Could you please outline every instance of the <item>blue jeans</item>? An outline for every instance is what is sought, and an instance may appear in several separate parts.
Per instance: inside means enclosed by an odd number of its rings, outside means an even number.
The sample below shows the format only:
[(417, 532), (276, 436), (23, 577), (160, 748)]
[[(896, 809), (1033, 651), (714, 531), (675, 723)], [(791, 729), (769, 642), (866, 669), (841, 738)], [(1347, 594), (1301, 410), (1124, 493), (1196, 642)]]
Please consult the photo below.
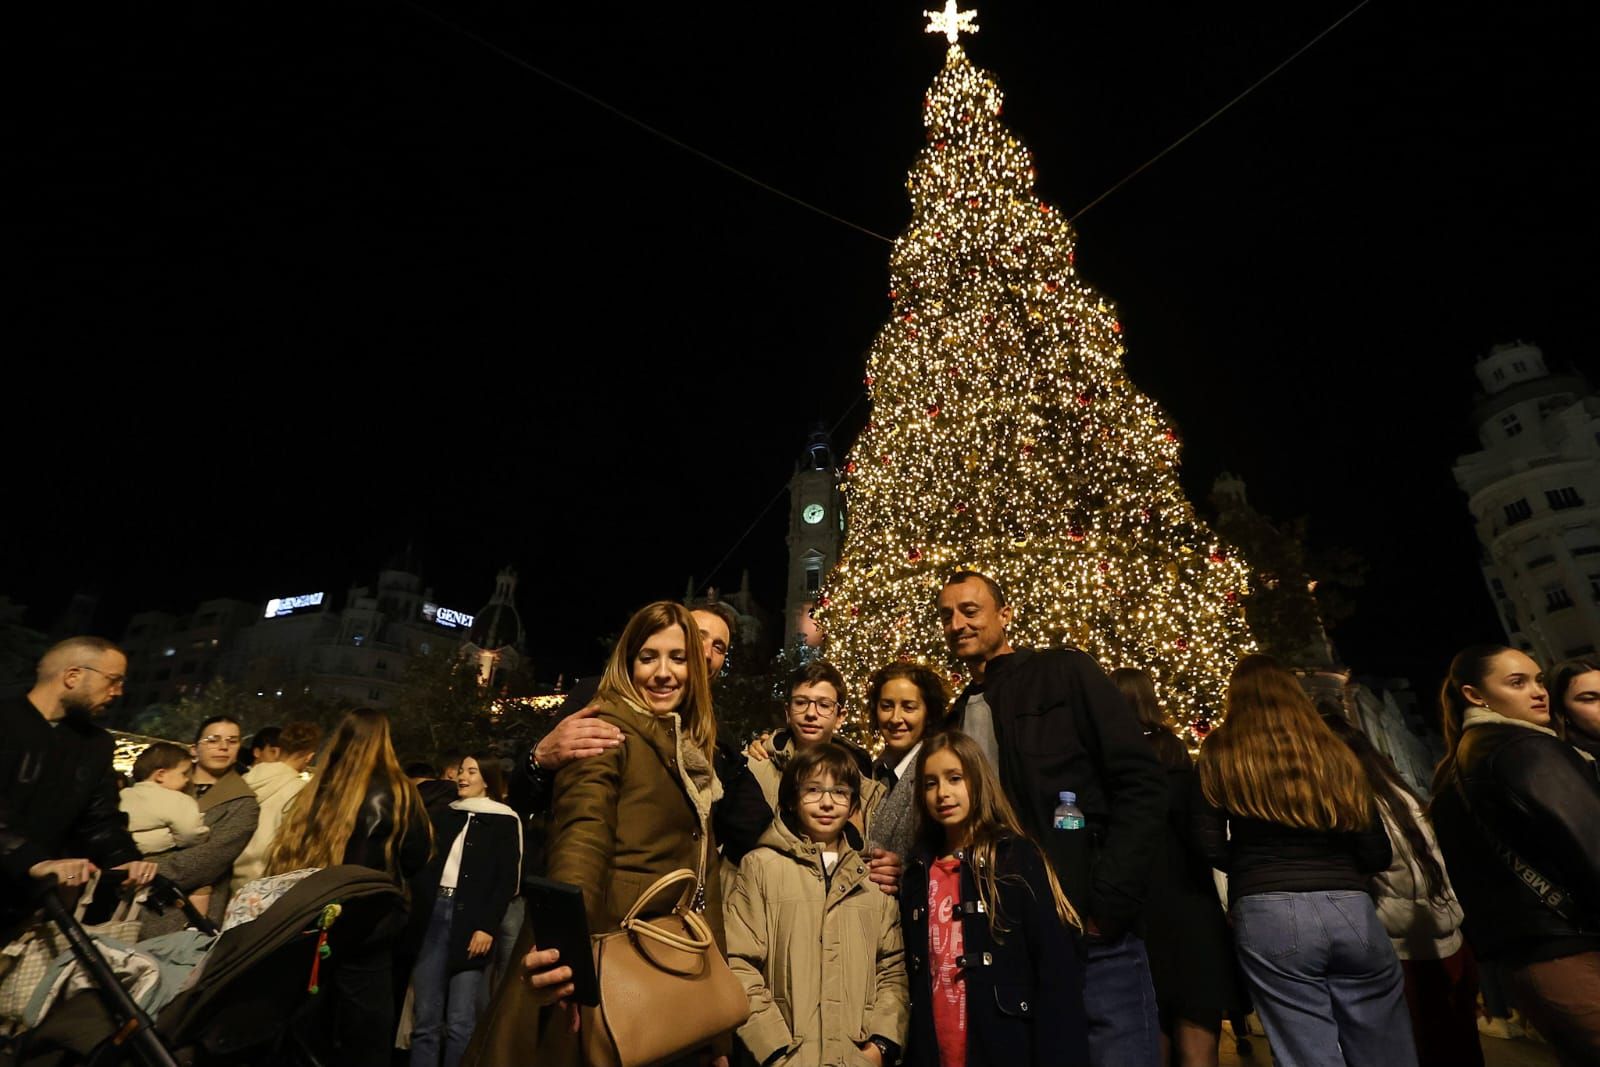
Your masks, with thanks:
[(1159, 1016), (1144, 941), (1129, 933), (1111, 942), (1088, 942), (1084, 1002), (1089, 1028), (1089, 1050), (1092, 1067), (1156, 1067), (1160, 1062)]
[[(449, 974), (448, 959), (454, 899), (443, 896), (436, 898), (413, 975), (414, 1015), (410, 1063), (415, 1067), (456, 1067), (463, 1055), (475, 1027), (477, 992), (483, 973), (480, 968)], [(441, 1030), (444, 1036), (442, 1061), (440, 1057)]]
[(1232, 907), (1237, 950), (1278, 1067), (1416, 1067), (1417, 1061), (1398, 957), (1368, 894), (1358, 891), (1250, 894), (1234, 901)]

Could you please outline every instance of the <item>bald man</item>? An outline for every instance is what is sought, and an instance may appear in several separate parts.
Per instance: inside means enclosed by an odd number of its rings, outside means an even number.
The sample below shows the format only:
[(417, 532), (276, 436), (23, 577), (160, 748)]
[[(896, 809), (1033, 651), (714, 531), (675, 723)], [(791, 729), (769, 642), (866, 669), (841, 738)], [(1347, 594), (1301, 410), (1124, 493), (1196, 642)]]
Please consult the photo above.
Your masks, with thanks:
[(50, 648), (38, 662), (35, 685), (24, 697), (0, 704), (0, 817), (0, 933), (27, 915), (32, 882), (54, 874), (63, 885), (82, 885), (97, 868), (122, 869), (137, 885), (150, 882), (156, 865), (141, 860), (119, 806), (112, 764), (114, 740), (91, 720), (122, 692), (127, 666), (126, 656), (113, 643), (98, 637), (73, 637)]

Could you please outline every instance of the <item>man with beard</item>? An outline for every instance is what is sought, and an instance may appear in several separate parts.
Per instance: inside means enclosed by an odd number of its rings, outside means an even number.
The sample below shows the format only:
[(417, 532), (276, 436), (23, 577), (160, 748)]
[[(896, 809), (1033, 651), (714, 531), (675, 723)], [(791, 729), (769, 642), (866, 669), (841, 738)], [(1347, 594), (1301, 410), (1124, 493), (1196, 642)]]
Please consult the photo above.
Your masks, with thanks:
[(115, 741), (91, 719), (121, 693), (127, 667), (126, 657), (113, 643), (99, 637), (81, 636), (67, 639), (50, 648), (38, 662), (35, 686), (22, 698), (0, 704), (0, 838), (0, 941), (30, 912), (31, 881), (54, 874), (64, 886), (82, 886), (96, 869), (121, 869), (134, 884), (148, 884), (156, 870), (154, 863), (141, 860), (120, 810), (112, 763)]

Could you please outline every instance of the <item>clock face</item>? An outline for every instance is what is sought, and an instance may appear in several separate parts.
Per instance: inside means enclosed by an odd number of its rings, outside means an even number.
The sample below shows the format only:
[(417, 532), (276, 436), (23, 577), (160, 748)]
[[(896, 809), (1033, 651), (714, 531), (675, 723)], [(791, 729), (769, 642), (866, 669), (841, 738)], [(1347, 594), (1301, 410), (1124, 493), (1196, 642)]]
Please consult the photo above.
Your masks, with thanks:
[(821, 504), (813, 503), (805, 507), (802, 513), (803, 520), (808, 524), (818, 524), (823, 520), (825, 513), (824, 507)]

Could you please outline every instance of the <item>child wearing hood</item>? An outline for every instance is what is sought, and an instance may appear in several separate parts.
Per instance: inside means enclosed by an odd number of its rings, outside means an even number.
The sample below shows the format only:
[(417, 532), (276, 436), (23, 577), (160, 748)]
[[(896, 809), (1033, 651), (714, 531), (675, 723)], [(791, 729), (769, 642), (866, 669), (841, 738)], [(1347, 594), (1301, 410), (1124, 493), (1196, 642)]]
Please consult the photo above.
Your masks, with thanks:
[(826, 743), (796, 753), (784, 768), (778, 791), (778, 814), (756, 848), (744, 857), (726, 911), (729, 963), (750, 996), (751, 1016), (737, 1034), (762, 1067), (816, 1067), (844, 1063), (888, 1067), (900, 1056), (909, 1019), (908, 987), (897, 904), (868, 879), (860, 834), (850, 820), (858, 808), (863, 780), (854, 757), (838, 745)]

